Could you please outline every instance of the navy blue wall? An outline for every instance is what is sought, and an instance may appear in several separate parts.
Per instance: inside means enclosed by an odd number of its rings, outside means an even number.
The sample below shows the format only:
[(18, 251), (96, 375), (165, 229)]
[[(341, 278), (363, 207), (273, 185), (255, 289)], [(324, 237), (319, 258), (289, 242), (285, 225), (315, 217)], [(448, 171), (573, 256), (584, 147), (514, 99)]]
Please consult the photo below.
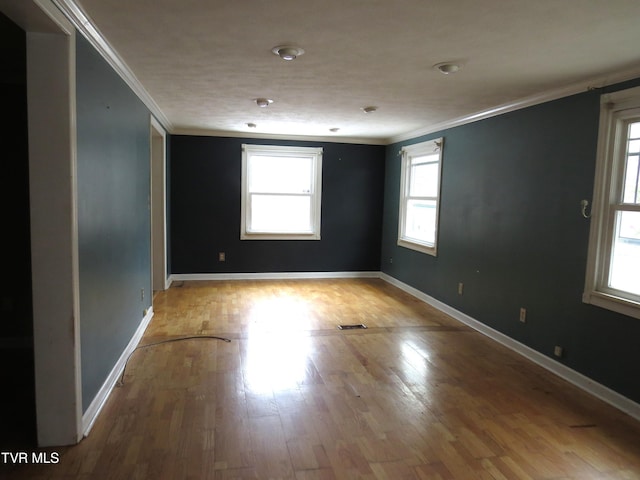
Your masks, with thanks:
[[(585, 275), (590, 221), (581, 216), (580, 199), (592, 199), (599, 114), (599, 91), (592, 91), (388, 146), (386, 156), (385, 201), (381, 262), (383, 271), (548, 356), (552, 356), (554, 345), (564, 346), (565, 356), (561, 362), (636, 401), (640, 401), (640, 350), (636, 347), (640, 332), (640, 321), (581, 303)], [(397, 246), (397, 236), (401, 146), (441, 136), (445, 137), (443, 158), (440, 231), (437, 258)], [(519, 323), (519, 307), (527, 308), (527, 323)], [(464, 295), (457, 295), (458, 282), (464, 282)]]
[[(324, 271), (379, 271), (384, 171), (384, 147), (378, 146), (312, 142), (267, 141), (249, 139), (183, 136), (170, 136), (170, 231), (171, 273), (271, 272)], [(241, 147), (242, 143), (323, 146), (321, 241), (308, 241), (240, 240), (241, 164)], [(226, 262), (218, 262), (218, 252), (226, 252)]]
[(81, 353), (83, 408), (86, 410), (132, 337), (151, 302), (150, 265), (150, 215), (149, 208), (150, 180), (150, 140), (149, 113), (144, 105), (102, 58), (82, 37), (78, 34), (77, 49), (78, 220), (79, 240)]

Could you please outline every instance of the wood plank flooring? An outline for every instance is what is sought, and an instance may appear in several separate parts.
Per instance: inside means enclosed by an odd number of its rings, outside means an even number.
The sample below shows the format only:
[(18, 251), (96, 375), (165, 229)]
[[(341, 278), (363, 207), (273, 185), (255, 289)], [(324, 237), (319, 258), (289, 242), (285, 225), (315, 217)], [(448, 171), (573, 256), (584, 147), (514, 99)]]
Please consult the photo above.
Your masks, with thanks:
[[(75, 447), (52, 449), (61, 455), (59, 464), (18, 466), (1, 474), (8, 478), (55, 479), (417, 479), (424, 480), (479, 479), (640, 479), (640, 423), (581, 391), (436, 310), (380, 280), (348, 280), (242, 281), (183, 283), (155, 296), (155, 315), (140, 345), (192, 335), (209, 335), (229, 338), (230, 342), (208, 338), (175, 341), (137, 350), (129, 361), (121, 386), (115, 389), (88, 438)], [(337, 324), (366, 323), (367, 330), (337, 330)]]

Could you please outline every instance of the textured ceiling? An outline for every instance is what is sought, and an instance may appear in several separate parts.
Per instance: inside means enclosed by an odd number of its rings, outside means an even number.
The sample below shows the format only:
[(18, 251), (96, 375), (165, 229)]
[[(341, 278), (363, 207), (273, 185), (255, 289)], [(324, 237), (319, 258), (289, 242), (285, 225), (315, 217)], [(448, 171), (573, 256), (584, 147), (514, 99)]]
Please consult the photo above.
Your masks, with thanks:
[[(640, 0), (396, 0), (77, 0), (90, 19), (127, 64), (169, 120), (173, 132), (211, 131), (220, 134), (259, 134), (348, 137), (383, 142), (491, 108), (593, 79), (598, 82), (617, 77), (622, 72), (640, 72)], [(306, 53), (293, 62), (282, 61), (270, 51), (274, 45), (291, 44), (304, 48)], [(446, 76), (432, 68), (434, 64), (455, 60), (464, 66), (458, 73)], [(275, 100), (271, 106), (261, 109), (251, 101), (259, 96)], [(361, 108), (372, 104), (380, 108), (373, 114), (364, 114)]]

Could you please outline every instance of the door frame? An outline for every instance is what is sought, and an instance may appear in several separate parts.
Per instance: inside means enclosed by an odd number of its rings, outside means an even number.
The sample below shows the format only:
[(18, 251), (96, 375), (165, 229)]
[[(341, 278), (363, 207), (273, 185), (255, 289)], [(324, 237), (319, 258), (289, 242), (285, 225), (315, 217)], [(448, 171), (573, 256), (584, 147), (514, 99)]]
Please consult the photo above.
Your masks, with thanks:
[(153, 292), (166, 290), (168, 286), (166, 212), (166, 132), (159, 122), (152, 116), (150, 116), (150, 189), (151, 249), (151, 283)]

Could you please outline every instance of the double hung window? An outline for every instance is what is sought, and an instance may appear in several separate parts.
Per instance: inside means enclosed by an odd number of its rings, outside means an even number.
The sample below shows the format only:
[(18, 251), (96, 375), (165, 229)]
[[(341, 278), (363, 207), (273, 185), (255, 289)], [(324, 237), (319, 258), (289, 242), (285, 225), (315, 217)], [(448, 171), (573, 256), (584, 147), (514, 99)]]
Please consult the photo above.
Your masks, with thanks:
[(589, 253), (584, 301), (632, 316), (640, 318), (640, 87), (603, 96), (601, 108), (600, 128)]
[(322, 148), (273, 146), (269, 145), (246, 145), (242, 145), (242, 170), (241, 239), (302, 239), (315, 240), (320, 239)]
[(443, 138), (404, 147), (401, 152), (402, 156), (399, 222), (398, 245), (433, 255), (437, 254), (441, 167)]

